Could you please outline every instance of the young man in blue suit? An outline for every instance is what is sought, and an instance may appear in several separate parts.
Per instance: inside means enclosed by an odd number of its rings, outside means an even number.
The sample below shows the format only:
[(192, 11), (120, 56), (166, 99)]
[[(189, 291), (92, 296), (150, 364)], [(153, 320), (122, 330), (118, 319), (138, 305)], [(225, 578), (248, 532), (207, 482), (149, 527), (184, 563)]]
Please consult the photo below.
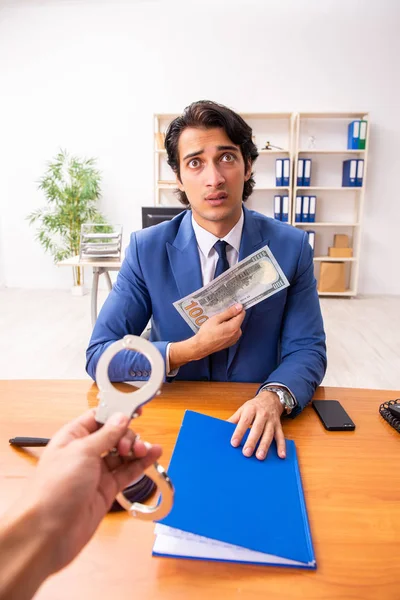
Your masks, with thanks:
[[(312, 252), (305, 232), (247, 209), (243, 206), (255, 185), (251, 168), (258, 154), (252, 139), (252, 130), (241, 117), (226, 107), (207, 101), (192, 103), (170, 126), (165, 137), (168, 161), (176, 176), (181, 202), (191, 208), (170, 221), (133, 233), (117, 280), (98, 317), (87, 352), (87, 371), (94, 378), (99, 357), (108, 345), (128, 334), (140, 335), (151, 317), (151, 340), (164, 356), (167, 379), (254, 382), (261, 384), (258, 393), (241, 406), (229, 420), (237, 424), (231, 443), (237, 447), (251, 424), (251, 430), (243, 450), (244, 456), (251, 456), (256, 449), (256, 457), (263, 460), (274, 437), (279, 456), (285, 458), (285, 442), (280, 420), (283, 413), (295, 415), (309, 402), (322, 379), (326, 368), (325, 336), (314, 274)], [(210, 282), (214, 277), (267, 244), (291, 285), (246, 311), (239, 304), (207, 320), (195, 335), (173, 306), (174, 302)], [(113, 358), (109, 372), (112, 381), (144, 380), (149, 377), (149, 363), (144, 356), (125, 350)]]

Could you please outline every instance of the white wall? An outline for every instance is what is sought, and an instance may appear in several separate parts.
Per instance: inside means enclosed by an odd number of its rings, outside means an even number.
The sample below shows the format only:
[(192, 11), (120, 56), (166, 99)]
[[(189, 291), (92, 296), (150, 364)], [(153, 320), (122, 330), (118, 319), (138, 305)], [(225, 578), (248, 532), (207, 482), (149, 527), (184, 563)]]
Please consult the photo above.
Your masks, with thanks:
[[(4, 268), (3, 264), (4, 262), (4, 255), (3, 248), (2, 235), (1, 214), (0, 215), (0, 289), (4, 287), (5, 285)], [(0, 207), (4, 206), (0, 202)]]
[(398, 103), (400, 95), (400, 37), (398, 33), (400, 5), (396, 0), (365, 1), (359, 0), (265, 0), (178, 2), (56, 1), (24, 1), (0, 2), (0, 75), (2, 85), (0, 119), (0, 167), (1, 235), (4, 254), (4, 277), (7, 287), (69, 287), (70, 273), (53, 266), (51, 257), (44, 255), (24, 217), (44, 201), (35, 184), (59, 146), (79, 155), (96, 156), (103, 174), (103, 209), (113, 222), (123, 223), (126, 232), (140, 228), (140, 206), (153, 203), (153, 112), (181, 111), (191, 101), (208, 97), (242, 111), (281, 111), (368, 110), (371, 118), (370, 161), (360, 285), (361, 293), (400, 294), (398, 227), (400, 220), (400, 201), (397, 197), (399, 170), (400, 126)]

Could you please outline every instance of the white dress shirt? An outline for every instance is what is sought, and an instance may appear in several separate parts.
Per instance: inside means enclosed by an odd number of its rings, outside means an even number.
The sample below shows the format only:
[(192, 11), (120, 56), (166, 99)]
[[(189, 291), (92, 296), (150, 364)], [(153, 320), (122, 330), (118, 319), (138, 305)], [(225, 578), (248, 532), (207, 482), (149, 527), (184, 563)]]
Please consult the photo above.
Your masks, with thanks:
[(214, 235), (203, 228), (197, 223), (192, 214), (192, 224), (196, 237), (201, 267), (203, 286), (208, 284), (214, 279), (214, 275), (218, 259), (218, 254), (214, 247), (215, 243), (220, 240), (226, 241), (228, 245), (226, 249), (227, 259), (230, 267), (234, 266), (238, 262), (239, 252), (241, 240), (244, 221), (244, 215), (242, 210), (239, 220), (226, 236), (219, 238)]
[[(200, 226), (195, 220), (192, 213), (192, 225), (195, 233), (199, 255), (202, 275), (203, 286), (208, 284), (214, 279), (214, 275), (218, 259), (218, 254), (214, 247), (215, 243), (220, 240), (227, 242), (226, 253), (228, 262), (230, 267), (234, 266), (238, 261), (240, 245), (244, 221), (244, 214), (242, 209), (241, 215), (235, 226), (231, 229), (227, 235), (222, 238), (217, 237)], [(166, 351), (166, 372), (169, 377), (174, 377), (178, 372), (178, 368), (170, 372), (169, 358), (170, 344), (168, 344)]]

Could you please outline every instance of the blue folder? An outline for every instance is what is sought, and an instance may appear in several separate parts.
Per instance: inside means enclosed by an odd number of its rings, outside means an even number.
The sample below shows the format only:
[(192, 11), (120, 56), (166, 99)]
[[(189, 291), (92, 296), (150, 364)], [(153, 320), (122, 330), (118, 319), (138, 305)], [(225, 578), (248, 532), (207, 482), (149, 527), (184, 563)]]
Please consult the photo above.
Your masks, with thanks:
[(311, 230), (307, 230), (306, 232), (308, 236), (308, 241), (312, 249), (314, 255), (315, 245), (315, 231)]
[(357, 160), (356, 177), (356, 187), (362, 187), (363, 183), (364, 159), (359, 159)]
[(283, 219), (282, 218), (282, 197), (279, 195), (275, 195), (274, 198), (274, 219), (279, 220)]
[(356, 187), (357, 165), (357, 159), (351, 159), (343, 161), (342, 182), (342, 187)]
[(310, 196), (309, 199), (309, 207), (308, 222), (315, 222), (316, 210), (316, 196)]
[(276, 182), (276, 186), (279, 187), (283, 186), (283, 159), (276, 159), (275, 168)]
[(302, 186), (305, 187), (309, 187), (311, 184), (311, 163), (312, 163), (311, 159), (304, 159), (303, 183)]
[(229, 443), (236, 425), (192, 411), (186, 411), (178, 437), (168, 471), (175, 488), (175, 500), (172, 510), (156, 527), (156, 539), (153, 549), (153, 555), (208, 560), (217, 560), (315, 569), (316, 565), (294, 441), (286, 440), (286, 459), (278, 458), (275, 441), (271, 446), (266, 459), (262, 462), (255, 457), (247, 458), (242, 454), (242, 447), (235, 448)]
[(359, 147), (360, 125), (360, 120), (356, 120), (351, 122), (348, 126), (348, 141), (347, 148), (350, 149), (358, 149)]
[(302, 212), (303, 196), (299, 195), (297, 197), (296, 195), (295, 214), (295, 222), (302, 222)]
[(283, 168), (282, 185), (285, 186), (289, 186), (290, 180), (290, 160), (289, 158), (285, 158), (284, 160), (283, 158)]
[(302, 187), (304, 184), (304, 159), (300, 158), (298, 160), (297, 180), (297, 185), (298, 187)]
[(289, 199), (288, 195), (286, 195), (281, 197), (281, 221), (284, 222), (288, 222), (289, 218)]
[(309, 222), (310, 208), (310, 197), (308, 196), (303, 196), (302, 205), (302, 222)]

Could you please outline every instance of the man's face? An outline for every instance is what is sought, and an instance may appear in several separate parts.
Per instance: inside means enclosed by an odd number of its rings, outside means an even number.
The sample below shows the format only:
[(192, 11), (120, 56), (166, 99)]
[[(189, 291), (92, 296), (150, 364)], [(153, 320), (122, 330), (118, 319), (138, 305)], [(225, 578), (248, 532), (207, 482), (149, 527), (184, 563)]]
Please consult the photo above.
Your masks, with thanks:
[(203, 129), (197, 128), (186, 128), (180, 135), (178, 149), (181, 181), (177, 181), (179, 189), (185, 192), (190, 203), (195, 220), (203, 227), (218, 236), (226, 235), (229, 231), (239, 220), (242, 208), (242, 199), (244, 183), (251, 177), (251, 167), (246, 168), (239, 146), (233, 143), (222, 128)]

